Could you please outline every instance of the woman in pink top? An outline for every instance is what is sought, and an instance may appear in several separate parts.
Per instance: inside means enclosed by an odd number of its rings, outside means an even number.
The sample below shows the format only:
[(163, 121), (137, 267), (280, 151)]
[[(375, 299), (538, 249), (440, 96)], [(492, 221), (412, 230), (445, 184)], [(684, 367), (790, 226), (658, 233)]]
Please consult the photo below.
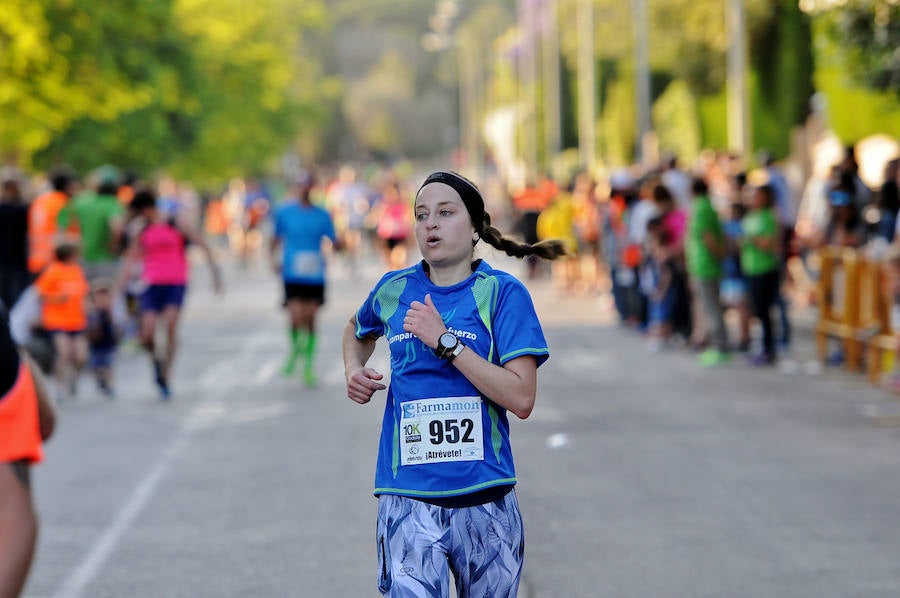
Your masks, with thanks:
[(669, 246), (673, 255), (682, 252), (687, 223), (687, 216), (686, 212), (677, 207), (673, 196), (667, 187), (661, 184), (656, 184), (653, 189), (653, 199), (657, 209), (657, 216), (662, 219), (663, 226), (670, 239)]
[[(130, 270), (136, 262), (142, 263), (142, 279), (146, 287), (140, 297), (141, 327), (141, 342), (152, 359), (155, 380), (165, 401), (170, 395), (169, 378), (174, 359), (177, 342), (177, 327), (189, 276), (189, 269), (186, 249), (188, 244), (194, 244), (202, 249), (209, 263), (216, 292), (221, 292), (222, 285), (219, 271), (209, 247), (199, 235), (176, 222), (162, 217), (156, 207), (156, 198), (152, 192), (144, 190), (136, 192), (130, 205), (133, 213), (145, 223), (130, 244), (120, 279), (123, 283), (128, 280)], [(160, 317), (165, 326), (167, 343), (161, 355), (157, 352), (154, 339)]]

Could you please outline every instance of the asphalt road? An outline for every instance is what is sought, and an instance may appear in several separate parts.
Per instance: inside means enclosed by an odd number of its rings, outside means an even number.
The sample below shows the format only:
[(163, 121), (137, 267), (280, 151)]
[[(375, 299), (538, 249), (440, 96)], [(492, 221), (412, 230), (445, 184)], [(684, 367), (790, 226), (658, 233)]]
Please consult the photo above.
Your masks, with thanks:
[[(528, 533), (522, 596), (722, 597), (897, 597), (900, 589), (900, 429), (892, 425), (899, 403), (858, 376), (838, 372), (804, 373), (812, 351), (809, 339), (799, 334), (792, 368), (757, 371), (738, 362), (711, 371), (699, 368), (687, 350), (649, 354), (643, 339), (615, 325), (601, 299), (561, 297), (544, 282), (531, 287), (553, 354), (539, 373), (538, 405), (529, 420), (512, 422), (519, 478), (518, 494)], [(189, 296), (171, 403), (157, 400), (147, 360), (133, 350), (119, 352), (116, 400), (103, 400), (86, 378), (77, 399), (59, 405), (59, 428), (33, 478), (41, 525), (38, 553), (25, 594), (31, 598), (320, 596), (341, 597), (376, 596), (375, 503), (371, 493), (382, 401), (361, 407), (345, 398), (339, 344), (342, 327), (381, 272), (375, 263), (353, 273), (336, 266), (321, 320), (318, 388), (309, 389), (277, 372), (286, 347), (278, 281), (261, 267), (228, 270), (226, 295), (213, 297), (201, 267)], [(372, 363), (387, 374), (387, 352), (381, 342)]]

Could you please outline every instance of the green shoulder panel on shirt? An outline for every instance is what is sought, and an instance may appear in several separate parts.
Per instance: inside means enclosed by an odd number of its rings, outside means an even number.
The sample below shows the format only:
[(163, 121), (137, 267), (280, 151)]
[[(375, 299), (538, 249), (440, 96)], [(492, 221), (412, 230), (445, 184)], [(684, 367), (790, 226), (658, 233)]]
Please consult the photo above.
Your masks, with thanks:
[(399, 307), (400, 297), (405, 289), (407, 282), (407, 276), (415, 270), (411, 268), (399, 272), (381, 286), (375, 294), (373, 301), (373, 308), (385, 325), (385, 336), (391, 336), (388, 321), (394, 314)]
[(499, 293), (499, 282), (497, 278), (479, 271), (471, 288), (478, 311), (481, 320), (487, 328), (491, 343), (487, 360), (493, 362), (494, 351), (493, 332), (492, 323), (493, 315), (497, 305)]

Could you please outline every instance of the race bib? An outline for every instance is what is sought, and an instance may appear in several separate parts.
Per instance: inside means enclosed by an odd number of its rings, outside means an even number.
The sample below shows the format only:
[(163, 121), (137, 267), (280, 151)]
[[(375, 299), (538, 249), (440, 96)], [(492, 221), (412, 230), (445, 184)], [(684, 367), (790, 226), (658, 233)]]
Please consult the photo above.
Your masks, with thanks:
[(303, 277), (310, 277), (319, 275), (321, 272), (321, 263), (317, 252), (306, 251), (308, 252), (299, 252), (294, 255), (291, 261), (291, 271), (294, 276)]
[(401, 404), (400, 434), (401, 465), (417, 465), (453, 461), (475, 461), (484, 459), (484, 449), (482, 425), (482, 401), (479, 396), (467, 397), (433, 398), (410, 401)]

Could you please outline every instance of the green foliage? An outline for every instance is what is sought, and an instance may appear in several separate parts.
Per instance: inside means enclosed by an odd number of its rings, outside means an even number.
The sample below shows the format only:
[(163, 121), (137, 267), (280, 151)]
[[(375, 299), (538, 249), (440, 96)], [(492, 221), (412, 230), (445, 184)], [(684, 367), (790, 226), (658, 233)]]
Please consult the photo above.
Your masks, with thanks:
[(828, 124), (844, 143), (853, 143), (867, 136), (882, 133), (900, 139), (900, 105), (897, 101), (896, 95), (890, 92), (877, 92), (860, 85), (856, 79), (841, 69), (831, 66), (817, 69), (815, 78), (817, 87), (826, 99), (826, 116)]
[[(180, 38), (171, 22), (171, 1), (128, 0), (111, 5), (100, 2), (58, 2), (26, 0), (9, 0), (0, 6), (0, 147), (20, 153), (26, 164), (34, 152), (48, 147), (59, 134), (81, 119), (91, 118), (99, 122), (111, 123), (122, 114), (143, 109), (152, 104), (161, 90), (179, 92), (179, 73), (185, 66), (184, 56), (179, 50)], [(177, 103), (178, 98), (166, 97), (168, 104)]]
[(724, 149), (728, 147), (727, 115), (727, 99), (726, 90), (724, 88), (716, 94), (698, 97), (697, 101), (699, 121), (701, 133), (701, 146), (705, 148)]
[(624, 70), (621, 77), (611, 82), (608, 88), (608, 98), (603, 109), (598, 126), (598, 138), (602, 150), (600, 154), (611, 167), (626, 165), (632, 162), (635, 150), (635, 141), (637, 133), (636, 124), (637, 113), (634, 98), (634, 79), (631, 70)]
[(652, 118), (657, 137), (660, 150), (664, 152), (670, 152), (682, 159), (689, 159), (698, 155), (701, 149), (700, 127), (696, 102), (687, 82), (682, 80), (676, 80), (669, 85), (652, 107)]
[[(651, 22), (650, 43), (651, 63), (654, 69), (671, 72), (674, 77), (687, 81), (695, 93), (702, 94), (714, 93), (725, 84), (726, 72), (725, 54), (730, 42), (727, 31), (725, 10), (729, 0), (648, 0)], [(746, 0), (743, 4), (748, 26), (751, 30), (772, 17), (774, 0)]]
[(766, 148), (778, 156), (788, 155), (790, 148), (789, 130), (803, 123), (809, 113), (809, 102), (814, 92), (812, 81), (813, 68), (811, 23), (809, 17), (801, 12), (796, 2), (782, 0), (774, 2), (774, 9), (769, 19), (759, 25), (751, 36), (751, 67), (753, 71), (751, 101), (753, 111), (752, 126), (753, 145), (758, 148)]
[(894, 0), (848, 0), (839, 7), (826, 10), (819, 14), (818, 20), (848, 72), (852, 74), (856, 84), (878, 91), (889, 92), (900, 98), (900, 10), (900, 5)]
[(99, 0), (9, 0), (0, 5), (0, 150), (17, 153), (23, 165), (43, 166), (62, 160), (83, 171), (106, 161), (147, 173), (160, 167), (193, 178), (216, 178), (260, 169), (291, 144), (298, 131), (313, 131), (326, 113), (325, 103), (337, 90), (333, 81), (320, 79), (317, 60), (304, 51), (302, 32), (327, 27), (323, 4), (318, 0), (258, 0), (252, 4), (237, 0), (124, 0), (110, 4)]

